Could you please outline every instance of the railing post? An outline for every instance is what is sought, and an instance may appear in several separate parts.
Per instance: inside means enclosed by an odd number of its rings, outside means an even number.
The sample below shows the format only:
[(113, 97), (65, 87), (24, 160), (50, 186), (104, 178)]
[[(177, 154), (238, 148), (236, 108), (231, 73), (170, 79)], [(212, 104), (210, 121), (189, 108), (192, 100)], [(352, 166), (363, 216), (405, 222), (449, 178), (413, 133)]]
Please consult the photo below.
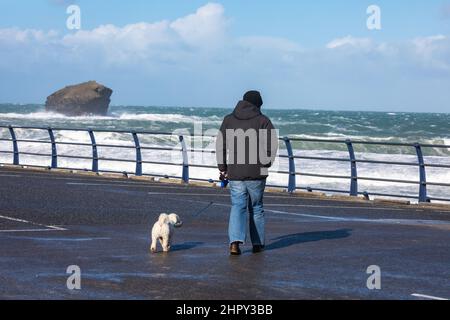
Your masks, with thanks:
[(284, 137), (283, 140), (284, 140), (288, 155), (289, 161), (289, 173), (288, 188), (288, 192), (293, 193), (296, 189), (296, 174), (295, 161), (292, 147), (290, 139), (288, 137)]
[(416, 152), (418, 158), (419, 172), (420, 177), (419, 198), (419, 202), (423, 203), (424, 202), (428, 202), (427, 194), (427, 190), (426, 173), (425, 164), (422, 149), (420, 144), (416, 142), (415, 146)]
[(348, 149), (351, 166), (351, 173), (350, 192), (350, 196), (358, 196), (358, 184), (357, 165), (356, 158), (353, 146), (351, 140), (347, 139), (345, 143), (346, 143)]
[(14, 130), (14, 128), (10, 125), (8, 128), (10, 133), (13, 145), (13, 164), (15, 165), (19, 165), (19, 152), (17, 140)]
[(88, 128), (88, 132), (91, 140), (92, 150), (92, 171), (98, 173), (98, 155), (96, 142), (95, 137), (93, 130), (89, 129)]
[(56, 142), (54, 136), (53, 129), (50, 127), (48, 127), (48, 131), (51, 143), (52, 154), (51, 167), (52, 168), (57, 168), (57, 153)]
[(189, 166), (188, 155), (185, 141), (184, 136), (180, 135), (179, 137), (180, 145), (181, 143), (183, 162), (182, 177), (182, 181), (185, 183), (189, 183)]
[(142, 176), (142, 157), (140, 144), (138, 136), (136, 132), (132, 132), (133, 137), (135, 145), (136, 151), (136, 164), (135, 175), (138, 176)]

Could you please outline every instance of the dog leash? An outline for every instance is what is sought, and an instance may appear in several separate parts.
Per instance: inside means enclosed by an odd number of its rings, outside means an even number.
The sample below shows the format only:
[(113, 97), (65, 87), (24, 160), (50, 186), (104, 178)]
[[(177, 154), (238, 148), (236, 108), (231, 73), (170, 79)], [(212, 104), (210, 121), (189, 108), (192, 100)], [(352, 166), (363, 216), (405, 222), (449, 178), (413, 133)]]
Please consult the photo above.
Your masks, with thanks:
[[(195, 213), (192, 217), (194, 219), (196, 218), (202, 213), (211, 207), (214, 203), (215, 202), (211, 201), (206, 206)], [(226, 188), (228, 184), (229, 183), (227, 179), (221, 179), (221, 188)]]
[(211, 201), (210, 203), (203, 208), (197, 212), (191, 217), (195, 218), (199, 216), (199, 215), (211, 207), (211, 206), (215, 203)]
[[(197, 217), (202, 213), (211, 207), (214, 203), (215, 202), (211, 201), (205, 207), (201, 209), (192, 216), (192, 218), (196, 218)], [(226, 188), (229, 182), (227, 178), (226, 180), (224, 176), (222, 179), (222, 174), (220, 179), (221, 181), (221, 188)]]

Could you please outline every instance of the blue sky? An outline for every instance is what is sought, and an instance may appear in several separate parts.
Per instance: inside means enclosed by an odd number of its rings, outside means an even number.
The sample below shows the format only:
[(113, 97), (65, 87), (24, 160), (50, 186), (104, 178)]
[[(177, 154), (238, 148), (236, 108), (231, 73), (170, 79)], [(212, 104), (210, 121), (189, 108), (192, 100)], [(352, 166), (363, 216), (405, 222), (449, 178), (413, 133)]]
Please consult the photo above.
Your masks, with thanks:
[[(335, 1), (281, 1), (231, 0), (221, 1), (173, 0), (163, 1), (79, 0), (75, 1), (55, 0), (0, 0), (0, 102), (42, 103), (48, 94), (64, 85), (95, 79), (114, 89), (113, 104), (201, 106), (232, 106), (245, 90), (256, 88), (262, 91), (267, 106), (273, 108), (291, 108), (450, 112), (450, 1), (441, 0), (421, 1), (363, 1), (359, 0)], [(80, 5), (82, 17), (82, 31), (66, 30), (66, 7), (72, 3)], [(367, 6), (375, 4), (381, 8), (382, 30), (369, 31), (366, 26)]]

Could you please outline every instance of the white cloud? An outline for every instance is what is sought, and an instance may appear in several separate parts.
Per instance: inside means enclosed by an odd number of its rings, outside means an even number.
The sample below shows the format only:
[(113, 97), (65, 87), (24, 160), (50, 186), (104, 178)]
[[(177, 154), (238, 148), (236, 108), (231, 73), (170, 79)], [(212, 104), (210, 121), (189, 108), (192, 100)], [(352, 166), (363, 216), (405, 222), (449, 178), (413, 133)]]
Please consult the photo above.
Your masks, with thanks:
[(221, 4), (213, 3), (208, 3), (208, 4), (198, 9), (195, 13), (176, 20), (170, 24), (170, 28), (180, 35), (181, 38), (187, 43), (196, 46), (203, 46), (212, 44), (222, 40), (225, 35), (225, 31), (227, 22), (224, 13), (224, 9)]
[(367, 50), (371, 49), (374, 45), (372, 40), (368, 38), (356, 38), (349, 35), (347, 36), (342, 38), (338, 38), (333, 40), (325, 46), (329, 49), (335, 49), (349, 47), (358, 49)]
[(103, 25), (92, 30), (82, 30), (70, 35), (65, 36), (63, 40), (66, 45), (74, 46), (85, 45), (102, 45), (107, 46), (112, 45), (118, 50), (139, 51), (145, 51), (153, 47), (160, 47), (184, 45), (190, 45), (196, 47), (207, 47), (213, 42), (223, 38), (222, 37), (225, 33), (226, 20), (224, 16), (224, 10), (221, 4), (210, 3), (196, 10), (196, 13), (178, 19), (172, 22), (168, 21), (163, 21), (152, 23), (141, 22), (120, 27), (112, 25)]
[(448, 40), (447, 36), (441, 35), (434, 35), (436, 36), (422, 37), (416, 38), (412, 41), (415, 46), (417, 51), (422, 54), (428, 54), (435, 50), (444, 42)]
[(445, 71), (450, 71), (450, 38), (446, 36), (442, 35), (434, 35), (436, 36), (423, 37), (417, 38), (411, 41), (412, 45), (416, 58), (421, 62), (424, 67), (429, 68)]
[(118, 64), (141, 63), (150, 64), (163, 61), (173, 63), (181, 61), (196, 51), (211, 51), (223, 44), (225, 38), (227, 21), (224, 14), (224, 9), (221, 4), (209, 3), (199, 8), (195, 13), (172, 21), (161, 21), (152, 23), (142, 22), (119, 27), (112, 25), (103, 25), (91, 30), (81, 30), (75, 33), (64, 36), (61, 42), (69, 52), (78, 51), (78, 55), (87, 53), (97, 55), (101, 54), (108, 64)]
[(366, 60), (369, 55), (372, 59), (377, 56), (379, 61), (387, 65), (409, 65), (409, 68), (414, 69), (418, 67), (431, 71), (435, 70), (444, 71), (450, 70), (450, 38), (444, 35), (435, 35), (426, 37), (420, 37), (401, 42), (386, 42), (378, 43), (369, 38), (357, 38), (350, 36), (335, 39), (329, 42), (326, 46), (331, 52), (335, 51), (342, 57), (347, 56), (353, 58), (357, 54)]
[(108, 64), (136, 63), (154, 57), (156, 52), (171, 51), (177, 44), (176, 34), (171, 33), (168, 21), (153, 23), (139, 23), (127, 25), (123, 27), (117, 27), (113, 25), (103, 25), (92, 30), (81, 30), (75, 33), (64, 36), (61, 40), (61, 45), (66, 49), (66, 54), (75, 54), (80, 57), (85, 56), (95, 57), (104, 61)]
[(19, 44), (40, 43), (47, 43), (56, 39), (57, 32), (52, 30), (47, 32), (41, 30), (31, 29), (6, 28), (4, 29), (0, 29), (0, 44), (10, 44), (15, 45)]

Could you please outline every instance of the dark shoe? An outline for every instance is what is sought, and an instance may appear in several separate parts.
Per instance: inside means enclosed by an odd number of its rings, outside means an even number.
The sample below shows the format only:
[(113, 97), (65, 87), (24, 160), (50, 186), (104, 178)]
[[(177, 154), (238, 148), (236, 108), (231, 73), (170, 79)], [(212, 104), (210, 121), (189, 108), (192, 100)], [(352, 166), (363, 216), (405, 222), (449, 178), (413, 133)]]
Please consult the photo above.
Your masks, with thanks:
[(231, 242), (230, 249), (230, 254), (233, 255), (241, 255), (241, 251), (239, 247), (239, 242), (233, 242), (232, 244)]
[(265, 247), (264, 245), (254, 245), (253, 248), (252, 252), (255, 253), (259, 253), (263, 251), (264, 251)]

